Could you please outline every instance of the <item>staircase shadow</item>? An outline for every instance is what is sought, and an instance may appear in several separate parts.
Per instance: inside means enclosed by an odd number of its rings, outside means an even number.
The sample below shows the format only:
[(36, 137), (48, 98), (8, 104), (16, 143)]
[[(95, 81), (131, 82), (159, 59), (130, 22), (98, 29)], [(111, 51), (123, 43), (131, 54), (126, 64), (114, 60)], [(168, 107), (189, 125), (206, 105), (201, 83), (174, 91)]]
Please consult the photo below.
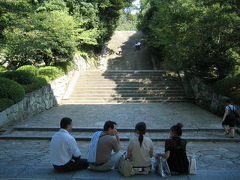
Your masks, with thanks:
[(106, 71), (102, 75), (107, 79), (109, 79), (115, 82), (116, 86), (114, 90), (116, 94), (111, 95), (111, 100), (108, 100), (108, 102), (127, 103), (132, 102), (138, 103), (161, 102), (170, 102), (177, 101), (181, 100), (181, 101), (185, 100), (185, 93), (178, 74), (171, 72), (162, 72), (158, 75), (153, 75), (153, 73), (149, 73), (147, 72), (143, 73), (140, 71), (136, 71), (129, 73), (124, 73), (119, 77), (112, 75), (108, 75), (112, 72)]
[[(151, 61), (149, 52), (147, 47), (145, 46), (144, 45), (143, 33), (138, 31), (130, 36), (129, 37), (127, 41), (117, 47), (121, 47), (122, 51), (122, 55), (116, 55), (114, 58), (108, 58), (107, 65), (107, 70), (152, 70), (153, 66)], [(142, 48), (140, 50), (136, 50), (134, 46), (134, 44), (140, 40), (142, 44)], [(108, 51), (110, 52), (111, 56), (114, 50), (107, 47), (108, 50), (105, 55), (109, 54)], [(116, 53), (117, 54), (117, 49), (115, 49)], [(115, 41), (112, 42), (115, 43)], [(121, 36), (120, 34), (119, 37)], [(117, 40), (116, 43), (118, 42)]]

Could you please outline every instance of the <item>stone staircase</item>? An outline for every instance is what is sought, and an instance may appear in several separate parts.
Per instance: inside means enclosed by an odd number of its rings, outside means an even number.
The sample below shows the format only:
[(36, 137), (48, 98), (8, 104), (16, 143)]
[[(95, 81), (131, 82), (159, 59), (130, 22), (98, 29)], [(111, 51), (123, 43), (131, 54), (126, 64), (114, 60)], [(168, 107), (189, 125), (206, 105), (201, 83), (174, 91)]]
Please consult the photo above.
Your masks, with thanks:
[(80, 104), (123, 103), (147, 103), (170, 102), (176, 102), (191, 101), (191, 99), (186, 96), (181, 80), (178, 74), (175, 72), (156, 70), (115, 70), (113, 71), (87, 71), (80, 73), (79, 77), (71, 94), (70, 97), (66, 98), (61, 102), (64, 104)]

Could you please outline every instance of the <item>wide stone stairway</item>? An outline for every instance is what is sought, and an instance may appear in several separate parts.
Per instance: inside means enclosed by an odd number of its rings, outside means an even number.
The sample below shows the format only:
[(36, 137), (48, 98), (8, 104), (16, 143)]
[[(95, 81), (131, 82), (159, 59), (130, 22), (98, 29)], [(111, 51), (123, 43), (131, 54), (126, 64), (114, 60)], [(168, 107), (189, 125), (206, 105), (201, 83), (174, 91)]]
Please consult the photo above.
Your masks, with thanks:
[[(169, 128), (173, 125), (179, 122), (184, 123), (183, 136), (188, 142), (187, 149), (187, 154), (195, 154), (197, 162), (197, 175), (191, 176), (174, 176), (165, 179), (204, 180), (220, 180), (231, 179), (238, 180), (240, 176), (240, 150), (239, 152), (240, 138), (238, 134), (235, 138), (229, 138), (224, 135), (221, 125), (221, 118), (210, 112), (194, 104), (194, 99), (186, 95), (182, 81), (182, 74), (174, 72), (162, 70), (153, 70), (152, 65), (147, 47), (143, 45), (140, 51), (136, 51), (133, 45), (137, 41), (142, 40), (142, 32), (137, 32), (119, 31), (114, 33), (106, 48), (106, 52), (100, 62), (100, 66), (97, 70), (85, 71), (81, 71), (73, 80), (72, 84), (69, 88), (60, 105), (52, 108), (34, 116), (8, 126), (0, 130), (0, 179), (42, 179), (40, 180), (55, 179), (96, 180), (121, 180), (125, 179), (116, 170), (104, 173), (98, 173), (87, 170), (65, 173), (56, 173), (53, 168), (50, 162), (49, 151), (49, 145), (52, 135), (59, 130), (59, 122), (64, 117), (69, 117), (73, 119), (73, 130), (71, 133), (76, 139), (82, 153), (82, 157), (86, 158), (88, 154), (89, 142), (92, 134), (96, 131), (102, 130), (105, 121), (111, 120), (117, 122), (121, 142), (120, 144), (122, 152), (127, 150), (128, 142), (131, 137), (135, 136), (135, 132), (134, 128), (136, 123), (143, 121), (147, 124), (147, 135), (154, 141), (154, 152), (164, 152), (164, 141), (169, 138)], [(132, 180), (156, 180), (161, 177), (153, 172), (147, 176), (136, 176), (128, 178)], [(115, 53), (120, 45), (124, 53), (120, 55)]]
[(75, 87), (70, 97), (62, 102), (65, 104), (76, 104), (115, 103), (147, 103), (170, 102), (179, 102), (190, 101), (190, 98), (186, 97), (182, 83), (181, 79), (178, 73), (166, 71), (156, 70), (114, 70), (110, 71), (90, 71), (82, 72), (79, 77), (75, 85)]

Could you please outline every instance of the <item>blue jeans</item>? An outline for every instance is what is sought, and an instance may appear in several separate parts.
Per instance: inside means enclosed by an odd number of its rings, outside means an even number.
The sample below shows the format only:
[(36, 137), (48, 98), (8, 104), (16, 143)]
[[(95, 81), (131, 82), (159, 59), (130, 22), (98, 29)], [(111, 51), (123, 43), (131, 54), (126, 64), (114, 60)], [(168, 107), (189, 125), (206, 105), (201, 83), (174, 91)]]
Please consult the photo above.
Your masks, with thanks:
[(122, 153), (121, 152), (117, 152), (117, 153), (112, 154), (111, 159), (109, 161), (102, 165), (98, 166), (94, 166), (93, 164), (89, 164), (90, 169), (96, 171), (108, 171), (114, 169), (112, 168), (116, 168), (117, 170), (119, 162), (119, 161), (122, 155)]

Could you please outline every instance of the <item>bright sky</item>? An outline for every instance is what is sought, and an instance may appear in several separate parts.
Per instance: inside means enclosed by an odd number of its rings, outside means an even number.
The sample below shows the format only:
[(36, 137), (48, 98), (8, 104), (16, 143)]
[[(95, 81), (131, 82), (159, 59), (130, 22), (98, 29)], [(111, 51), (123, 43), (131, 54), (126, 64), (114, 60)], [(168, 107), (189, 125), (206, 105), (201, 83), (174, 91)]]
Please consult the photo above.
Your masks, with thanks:
[(140, 0), (136, 0), (132, 3), (135, 5), (139, 8), (140, 8)]
[[(140, 7), (140, 0), (135, 0), (132, 4), (136, 5), (139, 9)], [(134, 9), (136, 10), (131, 10), (131, 14), (135, 14), (139, 12), (139, 10)]]

